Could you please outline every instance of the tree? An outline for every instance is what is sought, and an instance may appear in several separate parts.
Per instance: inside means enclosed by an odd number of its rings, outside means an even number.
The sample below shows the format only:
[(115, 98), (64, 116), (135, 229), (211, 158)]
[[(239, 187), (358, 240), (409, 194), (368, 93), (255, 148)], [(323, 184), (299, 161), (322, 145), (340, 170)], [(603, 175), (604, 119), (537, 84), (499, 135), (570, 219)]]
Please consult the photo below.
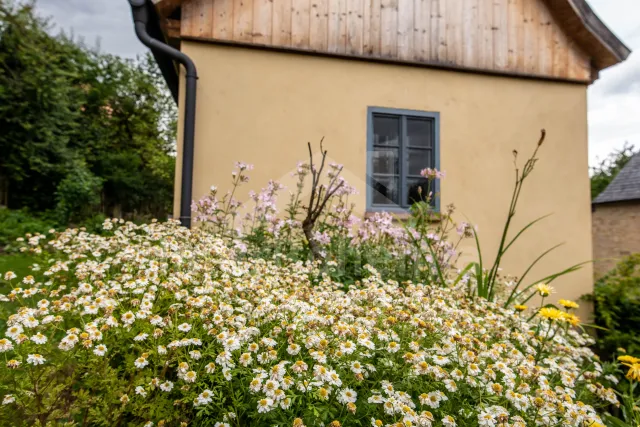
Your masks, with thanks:
[(70, 136), (77, 131), (84, 97), (80, 86), (71, 83), (80, 79), (78, 65), (83, 62), (85, 56), (80, 49), (64, 37), (52, 38), (46, 32), (46, 22), (36, 17), (31, 3), (18, 8), (2, 0), (0, 7), (0, 127), (0, 174), (9, 182), (8, 197), (8, 206), (17, 208), (25, 206), (38, 210), (50, 208), (54, 205), (56, 185), (63, 178), (70, 153), (68, 147)]
[[(173, 175), (175, 160), (176, 107), (150, 54), (132, 61), (90, 49), (63, 34), (53, 35), (47, 21), (36, 16), (33, 3), (22, 4), (11, 0), (0, 0), (0, 139), (0, 182), (8, 183), (7, 198), (9, 207), (44, 211), (58, 209), (59, 217), (77, 220), (96, 213), (113, 214), (125, 213), (163, 216), (170, 210), (173, 191)], [(89, 189), (97, 196), (89, 205), (75, 202), (68, 197)]]
[(635, 147), (627, 142), (626, 141), (623, 147), (612, 152), (596, 166), (591, 168), (591, 192), (592, 200), (596, 198), (606, 188), (633, 156), (635, 154), (639, 152)]

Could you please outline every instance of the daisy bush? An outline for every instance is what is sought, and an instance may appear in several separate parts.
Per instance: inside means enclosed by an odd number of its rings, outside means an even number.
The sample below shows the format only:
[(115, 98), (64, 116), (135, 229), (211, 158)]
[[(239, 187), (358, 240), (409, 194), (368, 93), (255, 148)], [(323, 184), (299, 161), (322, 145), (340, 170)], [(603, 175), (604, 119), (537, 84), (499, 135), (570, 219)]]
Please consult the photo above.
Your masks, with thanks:
[(188, 230), (173, 222), (138, 225), (113, 220), (104, 223), (104, 235), (94, 235), (76, 229), (28, 238), (24, 250), (42, 258), (26, 278), (4, 272), (2, 312), (6, 321), (0, 342), (4, 365), (0, 369), (3, 425), (167, 425), (390, 426), (601, 426), (601, 409), (618, 402), (614, 391), (601, 385), (602, 367), (588, 346), (592, 340), (571, 326), (570, 301), (561, 309), (547, 307), (534, 317), (469, 294), (464, 283), (449, 281), (448, 288), (424, 281), (391, 281), (370, 265), (364, 265), (360, 280), (348, 286), (324, 273), (321, 260), (245, 257), (233, 242), (202, 229)]

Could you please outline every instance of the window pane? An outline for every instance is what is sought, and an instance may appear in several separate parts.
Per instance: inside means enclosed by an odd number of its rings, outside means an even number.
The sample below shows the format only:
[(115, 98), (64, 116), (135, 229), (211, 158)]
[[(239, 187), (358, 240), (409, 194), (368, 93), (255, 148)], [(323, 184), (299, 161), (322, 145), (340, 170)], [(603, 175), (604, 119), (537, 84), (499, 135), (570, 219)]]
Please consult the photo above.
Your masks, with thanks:
[[(427, 179), (421, 178), (407, 178), (407, 199), (406, 204), (409, 206), (419, 201), (426, 201), (428, 196), (429, 191), (435, 191), (434, 188), (429, 189), (429, 183)], [(433, 194), (432, 197), (431, 203), (433, 206), (435, 198)], [(434, 182), (432, 182), (430, 187), (434, 187)]]
[(407, 118), (407, 127), (408, 145), (423, 147), (432, 147), (432, 132), (433, 134), (432, 120), (428, 119)]
[(408, 149), (408, 175), (419, 175), (421, 170), (433, 167), (432, 162), (432, 156), (431, 150)]
[(372, 179), (373, 199), (372, 201), (374, 205), (399, 205), (399, 176), (389, 177), (385, 177), (373, 176)]
[(399, 148), (377, 148), (377, 146), (371, 154), (373, 167), (372, 172), (375, 174), (392, 174), (396, 175), (399, 174)]
[(373, 115), (373, 129), (374, 137), (373, 144), (378, 145), (383, 145), (398, 146), (400, 131), (400, 121), (399, 117), (385, 116)]

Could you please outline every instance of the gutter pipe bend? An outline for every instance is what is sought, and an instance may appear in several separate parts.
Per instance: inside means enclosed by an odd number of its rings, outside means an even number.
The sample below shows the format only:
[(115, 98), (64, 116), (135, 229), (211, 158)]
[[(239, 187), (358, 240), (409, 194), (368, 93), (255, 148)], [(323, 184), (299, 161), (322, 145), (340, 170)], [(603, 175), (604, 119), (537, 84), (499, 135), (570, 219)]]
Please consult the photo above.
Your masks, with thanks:
[(146, 0), (128, 0), (131, 6), (136, 35), (142, 43), (156, 53), (165, 55), (185, 66), (186, 72), (186, 80), (184, 126), (182, 154), (181, 188), (180, 199), (180, 221), (183, 226), (191, 229), (191, 211), (195, 128), (196, 96), (197, 71), (194, 62), (186, 55), (180, 51), (150, 36), (147, 31), (147, 26), (149, 18), (149, 12)]

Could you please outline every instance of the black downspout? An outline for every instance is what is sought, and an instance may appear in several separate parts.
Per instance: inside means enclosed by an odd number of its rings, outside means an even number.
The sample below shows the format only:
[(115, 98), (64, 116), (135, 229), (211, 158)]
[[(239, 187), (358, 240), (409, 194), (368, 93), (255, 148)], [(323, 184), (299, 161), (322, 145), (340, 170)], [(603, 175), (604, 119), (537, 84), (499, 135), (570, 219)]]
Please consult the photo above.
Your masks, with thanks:
[(156, 53), (163, 54), (182, 64), (186, 70), (186, 82), (184, 124), (182, 155), (182, 169), (180, 211), (180, 221), (183, 226), (191, 228), (191, 212), (194, 145), (196, 100), (197, 71), (194, 62), (186, 55), (180, 51), (150, 36), (147, 31), (147, 27), (149, 16), (146, 0), (128, 0), (131, 6), (136, 35), (142, 43)]

